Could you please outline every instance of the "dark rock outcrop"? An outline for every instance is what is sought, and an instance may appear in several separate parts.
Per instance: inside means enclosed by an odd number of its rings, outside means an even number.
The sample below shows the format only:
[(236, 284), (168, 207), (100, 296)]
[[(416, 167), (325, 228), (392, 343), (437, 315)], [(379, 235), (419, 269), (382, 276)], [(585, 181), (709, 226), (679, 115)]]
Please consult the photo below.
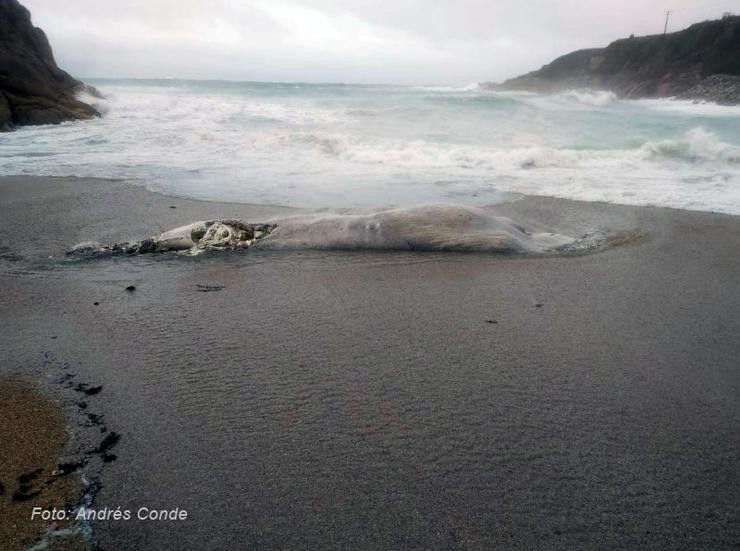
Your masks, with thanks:
[(726, 16), (721, 19), (702, 22), (675, 33), (630, 38), (614, 41), (605, 48), (579, 50), (560, 57), (538, 70), (508, 80), (500, 84), (483, 84), (490, 88), (508, 90), (524, 90), (540, 92), (552, 92), (577, 88), (585, 88), (609, 90), (624, 98), (673, 97), (708, 100), (728, 104), (740, 104), (740, 16)]
[(8, 130), (19, 125), (52, 124), (74, 119), (88, 119), (99, 114), (93, 107), (76, 99), (76, 94), (84, 90), (95, 93), (94, 89), (87, 87), (57, 66), (45, 33), (32, 25), (30, 12), (16, 0), (0, 0), (0, 130)]
[(712, 75), (702, 80), (690, 88), (678, 94), (677, 97), (681, 99), (702, 100), (715, 102), (720, 104), (731, 105), (735, 105), (740, 104), (740, 76), (728, 75)]

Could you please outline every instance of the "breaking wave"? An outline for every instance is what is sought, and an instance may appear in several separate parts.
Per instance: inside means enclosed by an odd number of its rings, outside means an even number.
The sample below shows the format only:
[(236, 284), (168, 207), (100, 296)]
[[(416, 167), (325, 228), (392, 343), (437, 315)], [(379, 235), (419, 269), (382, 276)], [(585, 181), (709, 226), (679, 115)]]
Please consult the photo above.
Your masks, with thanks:
[(642, 150), (650, 155), (664, 156), (694, 162), (702, 161), (706, 162), (710, 161), (734, 164), (740, 162), (740, 148), (721, 142), (715, 135), (700, 128), (696, 128), (686, 133), (683, 140), (664, 140), (657, 142), (649, 142), (642, 146)]
[(618, 101), (618, 96), (614, 93), (609, 91), (589, 90), (571, 90), (559, 95), (566, 100), (574, 101), (584, 105), (595, 107), (605, 107)]
[(275, 146), (283, 145), (286, 140), (304, 147), (314, 148), (320, 154), (353, 163), (402, 167), (409, 169), (443, 168), (476, 169), (504, 173), (508, 170), (547, 168), (586, 168), (590, 162), (603, 161), (609, 170), (620, 164), (633, 167), (635, 162), (652, 160), (659, 163), (661, 157), (687, 162), (714, 162), (724, 164), (729, 168), (740, 161), (740, 148), (720, 141), (716, 135), (698, 127), (685, 133), (682, 139), (647, 142), (636, 148), (606, 149), (577, 149), (534, 146), (506, 149), (494, 149), (471, 145), (442, 144), (421, 140), (384, 140), (369, 142), (357, 139), (351, 135), (306, 133), (302, 132), (280, 137), (265, 137), (264, 145), (274, 142)]
[(160, 192), (202, 199), (321, 208), (388, 208), (430, 203), (460, 203), (480, 207), (505, 200), (518, 193), (638, 205), (653, 205), (740, 214), (740, 108), (694, 105), (664, 100), (624, 101), (605, 91), (575, 90), (552, 95), (484, 90), (479, 87), (330, 85), (180, 81), (93, 81), (106, 98), (91, 98), (107, 115), (93, 121), (66, 123), (56, 127), (28, 127), (3, 137), (0, 174), (25, 174), (122, 178)]
[(414, 89), (425, 91), (434, 92), (474, 92), (481, 91), (482, 89), (479, 83), (472, 83), (462, 86), (415, 86)]

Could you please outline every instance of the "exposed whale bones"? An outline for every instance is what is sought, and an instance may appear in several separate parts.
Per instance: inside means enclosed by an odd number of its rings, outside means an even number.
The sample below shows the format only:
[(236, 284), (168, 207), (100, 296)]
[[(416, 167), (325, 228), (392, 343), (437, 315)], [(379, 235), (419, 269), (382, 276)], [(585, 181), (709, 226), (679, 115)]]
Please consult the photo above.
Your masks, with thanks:
[(207, 250), (228, 250), (249, 248), (254, 242), (266, 236), (276, 228), (276, 224), (251, 224), (233, 219), (217, 220), (200, 221), (166, 231), (157, 236), (150, 237), (139, 241), (105, 245), (91, 242), (79, 244), (67, 253), (70, 254), (119, 254), (128, 255), (176, 251), (194, 254)]

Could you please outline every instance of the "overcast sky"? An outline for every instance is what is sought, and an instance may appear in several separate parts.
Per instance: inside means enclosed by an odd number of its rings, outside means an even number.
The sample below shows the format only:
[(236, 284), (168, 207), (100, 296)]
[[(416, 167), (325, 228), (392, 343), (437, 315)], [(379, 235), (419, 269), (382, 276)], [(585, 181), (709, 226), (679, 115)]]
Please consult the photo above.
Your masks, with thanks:
[(498, 80), (537, 68), (560, 54), (579, 48), (601, 46), (619, 37), (663, 32), (665, 9), (673, 9), (668, 30), (677, 30), (694, 22), (721, 16), (724, 11), (739, 11), (737, 0), (428, 0), (20, 0), (31, 10), (34, 22), (48, 33), (58, 64), (77, 77), (162, 77), (241, 80), (437, 84), (464, 84), (486, 80)]

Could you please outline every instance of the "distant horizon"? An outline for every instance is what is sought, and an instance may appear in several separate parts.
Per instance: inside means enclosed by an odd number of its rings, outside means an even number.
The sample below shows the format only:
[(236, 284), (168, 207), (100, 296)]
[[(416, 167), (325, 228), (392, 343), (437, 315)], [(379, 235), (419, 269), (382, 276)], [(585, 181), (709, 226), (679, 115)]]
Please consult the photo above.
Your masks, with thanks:
[(167, 76), (160, 77), (100, 76), (71, 75), (84, 82), (94, 80), (101, 80), (114, 81), (118, 80), (145, 81), (156, 81), (209, 82), (269, 84), (284, 84), (335, 85), (379, 87), (439, 87), (462, 88), (483, 83), (486, 81), (464, 83), (440, 82), (403, 83), (395, 82), (360, 82), (338, 81), (273, 80), (234, 79), (228, 78), (187, 78)]
[[(164, 76), (86, 76), (74, 75), (78, 80), (138, 80), (147, 81), (162, 80), (208, 82), (248, 83), (281, 84), (342, 85), (355, 86), (422, 87), (426, 86), (431, 87), (438, 86), (460, 88), (491, 82), (499, 82), (540, 68), (542, 66), (532, 68), (496, 81), (488, 80), (482, 80), (471, 82), (421, 82), (417, 83), (356, 81), (334, 80), (311, 81), (303, 80), (261, 80), (234, 78), (211, 78)], [(667, 34), (680, 32), (695, 24), (720, 19), (721, 18), (707, 19), (693, 22), (686, 26), (669, 32)], [(610, 43), (628, 37), (618, 37), (601, 46), (588, 46), (577, 50), (605, 47)], [(575, 51), (575, 49), (558, 55), (546, 63)], [(639, 35), (640, 37), (657, 36), (663, 35), (665, 33), (652, 33), (654, 34)]]

